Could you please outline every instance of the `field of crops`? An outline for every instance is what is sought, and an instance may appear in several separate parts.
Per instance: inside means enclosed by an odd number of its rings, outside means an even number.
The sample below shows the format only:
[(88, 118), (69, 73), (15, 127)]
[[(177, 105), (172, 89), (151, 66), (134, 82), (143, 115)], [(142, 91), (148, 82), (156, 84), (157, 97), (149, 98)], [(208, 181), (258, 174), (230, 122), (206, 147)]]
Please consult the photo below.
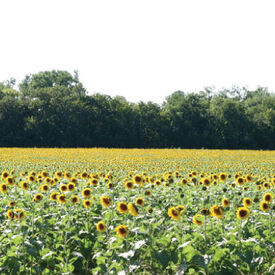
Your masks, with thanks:
[(16, 149), (1, 148), (0, 159), (0, 274), (197, 274), (275, 274), (275, 238), (273, 217), (275, 208), (274, 202), (275, 172), (275, 151), (188, 150), (168, 149), (159, 150), (117, 149)]

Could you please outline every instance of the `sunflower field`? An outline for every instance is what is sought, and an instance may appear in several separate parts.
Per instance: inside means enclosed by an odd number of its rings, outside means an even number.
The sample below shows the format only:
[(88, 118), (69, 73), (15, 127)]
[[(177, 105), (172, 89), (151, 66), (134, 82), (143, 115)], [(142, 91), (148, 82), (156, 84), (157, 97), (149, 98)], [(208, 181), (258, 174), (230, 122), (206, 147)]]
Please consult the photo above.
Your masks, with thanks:
[(37, 149), (1, 148), (0, 163), (0, 274), (191, 274), (275, 274), (274, 192), (275, 182), (275, 151), (147, 149)]

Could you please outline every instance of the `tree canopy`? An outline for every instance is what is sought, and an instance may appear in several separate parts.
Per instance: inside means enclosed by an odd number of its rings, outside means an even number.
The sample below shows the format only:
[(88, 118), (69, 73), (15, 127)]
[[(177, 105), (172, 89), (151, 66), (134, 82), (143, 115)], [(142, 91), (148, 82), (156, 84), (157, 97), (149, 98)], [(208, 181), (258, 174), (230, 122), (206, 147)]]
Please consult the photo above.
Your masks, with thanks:
[(243, 149), (275, 149), (275, 96), (265, 88), (260, 87), (253, 91), (243, 88), (234, 87), (230, 90), (214, 91), (208, 88), (198, 93), (186, 93), (178, 90), (166, 98), (161, 106), (152, 102), (146, 102), (131, 103), (121, 96), (111, 97), (107, 95), (97, 94), (90, 95), (79, 80), (77, 71), (73, 75), (65, 71), (47, 71), (27, 76), (15, 89), (15, 78), (0, 83), (0, 147), (112, 147), (135, 148), (214, 148)]

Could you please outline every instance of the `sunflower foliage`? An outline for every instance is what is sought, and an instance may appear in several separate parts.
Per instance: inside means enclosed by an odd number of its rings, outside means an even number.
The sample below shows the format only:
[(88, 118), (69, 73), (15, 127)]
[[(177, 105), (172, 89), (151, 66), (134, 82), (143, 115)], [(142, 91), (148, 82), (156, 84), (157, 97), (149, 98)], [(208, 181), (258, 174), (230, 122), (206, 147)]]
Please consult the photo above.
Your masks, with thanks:
[(271, 274), (275, 273), (274, 203), (274, 190), (275, 182), (274, 159), (275, 155), (273, 151), (184, 150), (174, 149), (153, 150), (99, 149), (15, 149), (2, 148), (0, 158), (0, 256), (0, 274), (202, 274)]

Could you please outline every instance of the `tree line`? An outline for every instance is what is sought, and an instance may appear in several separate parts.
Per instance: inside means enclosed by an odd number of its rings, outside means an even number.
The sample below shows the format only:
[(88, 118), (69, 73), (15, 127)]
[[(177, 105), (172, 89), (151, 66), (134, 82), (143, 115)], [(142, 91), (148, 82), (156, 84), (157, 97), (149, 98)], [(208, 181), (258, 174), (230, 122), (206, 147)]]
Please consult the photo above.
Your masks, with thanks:
[(112, 97), (107, 95), (97, 94), (90, 95), (79, 80), (78, 73), (71, 74), (65, 71), (47, 71), (27, 76), (16, 88), (14, 78), (0, 83), (0, 147), (111, 147), (134, 148), (216, 148), (239, 149), (275, 149), (275, 95), (262, 86), (252, 91), (245, 88), (234, 87), (229, 90), (224, 89), (217, 92), (212, 89), (207, 88), (197, 93), (186, 93), (182, 91), (177, 91), (170, 95), (161, 105), (151, 102), (144, 102), (132, 103), (120, 96)]

